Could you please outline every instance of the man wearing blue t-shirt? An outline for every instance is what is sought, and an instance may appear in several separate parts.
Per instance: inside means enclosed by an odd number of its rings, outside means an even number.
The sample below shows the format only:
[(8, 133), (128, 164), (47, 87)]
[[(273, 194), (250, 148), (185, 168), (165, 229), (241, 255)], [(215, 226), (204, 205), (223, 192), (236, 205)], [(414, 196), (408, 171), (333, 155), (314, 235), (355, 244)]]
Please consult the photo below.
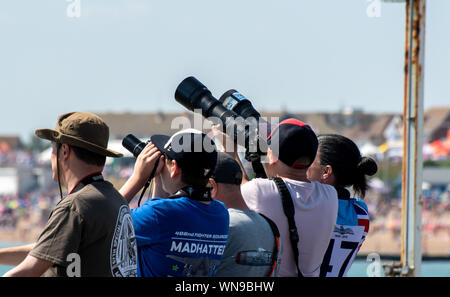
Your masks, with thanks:
[(136, 235), (138, 250), (138, 276), (149, 277), (214, 276), (222, 258), (228, 235), (229, 217), (228, 212), (224, 204), (211, 198), (210, 191), (206, 186), (214, 168), (217, 158), (214, 142), (205, 134), (197, 130), (190, 129), (177, 132), (173, 136), (155, 135), (150, 138), (150, 142), (139, 155), (132, 175), (119, 191), (129, 203), (145, 184), (156, 165), (153, 193), (151, 197), (158, 197), (146, 201), (143, 205), (132, 210), (132, 217)]

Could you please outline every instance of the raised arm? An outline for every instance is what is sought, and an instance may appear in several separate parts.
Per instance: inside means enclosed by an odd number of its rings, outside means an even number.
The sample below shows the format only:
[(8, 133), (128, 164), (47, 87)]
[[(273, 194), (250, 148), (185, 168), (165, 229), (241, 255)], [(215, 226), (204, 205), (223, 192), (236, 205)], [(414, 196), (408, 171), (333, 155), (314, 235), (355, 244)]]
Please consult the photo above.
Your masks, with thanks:
[(142, 151), (139, 155), (136, 161), (134, 168), (133, 173), (130, 177), (125, 183), (119, 191), (122, 195), (127, 201), (129, 203), (135, 196), (145, 185), (152, 172), (157, 160), (159, 159), (158, 168), (155, 175), (157, 177), (161, 171), (164, 164), (164, 155), (150, 142)]
[(214, 125), (211, 127), (211, 131), (207, 134), (209, 135), (220, 142), (221, 144), (221, 149), (219, 146), (219, 150), (223, 151), (231, 156), (236, 160), (239, 165), (241, 169), (243, 178), (242, 179), (242, 184), (243, 184), (249, 181), (249, 180), (248, 176), (240, 159), (238, 153), (238, 147), (237, 143), (234, 142), (233, 139), (224, 133), (219, 129), (218, 125)]

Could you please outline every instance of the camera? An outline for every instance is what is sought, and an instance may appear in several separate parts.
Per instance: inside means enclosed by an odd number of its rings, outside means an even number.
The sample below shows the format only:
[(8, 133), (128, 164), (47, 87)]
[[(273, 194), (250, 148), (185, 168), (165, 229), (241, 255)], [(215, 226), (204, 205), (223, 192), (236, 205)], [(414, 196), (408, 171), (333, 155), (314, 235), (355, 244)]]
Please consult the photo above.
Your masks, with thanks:
[[(178, 102), (189, 110), (193, 111), (201, 109), (202, 115), (206, 118), (212, 118), (219, 119), (219, 123), (223, 128), (236, 126), (235, 122), (239, 115), (223, 106), (222, 103), (212, 96), (211, 92), (199, 81), (194, 77), (191, 76), (183, 80), (176, 89), (175, 96), (176, 101)], [(239, 126), (237, 132), (245, 132), (244, 127)], [(218, 122), (213, 119), (214, 124)]]
[(128, 134), (122, 141), (122, 143), (123, 147), (133, 154), (133, 156), (137, 158), (138, 156), (146, 146), (147, 145), (149, 141), (145, 142), (140, 142), (142, 141), (132, 134)]
[(233, 111), (244, 118), (248, 118), (252, 117), (258, 120), (262, 117), (259, 112), (255, 110), (250, 101), (243, 95), (234, 89), (231, 89), (224, 93), (219, 99), (219, 100), (226, 109)]
[(225, 108), (232, 111), (236, 113), (247, 120), (247, 122), (257, 127), (258, 136), (262, 141), (259, 142), (263, 152), (267, 152), (267, 148), (265, 141), (270, 134), (272, 127), (266, 120), (262, 118), (259, 112), (252, 106), (251, 101), (235, 89), (231, 89), (223, 94), (219, 99), (219, 100)]
[(250, 101), (236, 90), (232, 89), (226, 92), (217, 100), (211, 93), (208, 88), (194, 77), (191, 76), (184, 79), (178, 86), (175, 92), (175, 100), (189, 110), (194, 111), (200, 109), (204, 117), (210, 119), (214, 123), (218, 123), (213, 119), (219, 119), (219, 123), (225, 133), (226, 133), (238, 144), (246, 148), (245, 159), (251, 162), (255, 172), (258, 177), (263, 177), (265, 174), (261, 164), (261, 156), (265, 155), (267, 151), (267, 134), (259, 134), (263, 131), (269, 133), (270, 127), (266, 121), (262, 121), (260, 114), (254, 109)]
[[(217, 100), (206, 87), (194, 77), (191, 76), (183, 80), (176, 89), (175, 96), (176, 101), (192, 111), (201, 110), (202, 114), (205, 118), (211, 119), (213, 123), (217, 124), (217, 119), (223, 131), (229, 135), (235, 142), (246, 148), (246, 160), (251, 161), (258, 159), (264, 154), (259, 145), (262, 141), (259, 137), (257, 122), (260, 117), (259, 113), (252, 107), (250, 101), (241, 95), (240, 98), (237, 98), (238, 91), (232, 90), (225, 93), (222, 97), (227, 106), (224, 106), (221, 101)], [(253, 114), (258, 117), (252, 119)], [(236, 114), (235, 110), (241, 112)]]
[[(142, 151), (147, 145), (150, 141), (149, 139), (147, 142), (142, 142), (142, 141), (132, 134), (129, 134), (122, 140), (122, 144), (128, 151), (132, 153), (135, 158), (137, 158)], [(159, 159), (157, 159), (156, 163), (141, 193), (140, 197), (138, 201), (138, 206), (140, 206), (144, 194), (150, 185), (151, 180), (154, 178), (156, 171), (158, 167)]]

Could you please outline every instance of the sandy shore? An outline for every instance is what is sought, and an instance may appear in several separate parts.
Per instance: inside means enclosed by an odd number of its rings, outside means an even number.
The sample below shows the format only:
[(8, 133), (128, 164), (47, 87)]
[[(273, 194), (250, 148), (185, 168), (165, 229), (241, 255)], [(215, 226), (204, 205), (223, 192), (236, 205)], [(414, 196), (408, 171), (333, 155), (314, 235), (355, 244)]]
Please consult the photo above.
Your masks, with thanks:
[[(364, 254), (377, 253), (381, 255), (400, 255), (401, 251), (401, 238), (400, 234), (395, 234), (392, 232), (386, 231), (388, 232), (378, 232), (373, 234), (369, 234), (360, 250), (359, 254)], [(439, 257), (450, 257), (450, 237), (446, 231), (442, 231), (434, 233), (422, 233), (422, 256)]]

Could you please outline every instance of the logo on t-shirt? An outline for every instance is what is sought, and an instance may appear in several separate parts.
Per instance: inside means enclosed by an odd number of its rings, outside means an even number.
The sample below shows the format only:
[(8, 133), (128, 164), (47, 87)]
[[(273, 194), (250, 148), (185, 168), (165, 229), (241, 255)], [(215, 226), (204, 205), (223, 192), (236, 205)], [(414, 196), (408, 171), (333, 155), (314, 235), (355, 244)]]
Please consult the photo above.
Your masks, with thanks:
[(131, 214), (127, 205), (122, 205), (119, 211), (114, 234), (111, 246), (111, 270), (114, 277), (135, 277), (137, 274), (137, 250), (135, 234)]
[(353, 235), (354, 233), (352, 229), (353, 228), (345, 228), (344, 226), (340, 225), (335, 225), (334, 232), (339, 234), (342, 235), (348, 234)]
[[(204, 257), (196, 258), (184, 257), (180, 257), (172, 255), (167, 255), (167, 257), (182, 263), (182, 268), (181, 272), (183, 276), (190, 277), (198, 277), (213, 276), (216, 269), (220, 263), (220, 261)], [(178, 272), (179, 266), (175, 264), (172, 268), (173, 272)]]
[(217, 234), (195, 233), (177, 231), (172, 238), (170, 251), (170, 255), (165, 256), (180, 263), (172, 266), (172, 272), (188, 277), (213, 276), (218, 266), (223, 255), (228, 236), (227, 234)]

